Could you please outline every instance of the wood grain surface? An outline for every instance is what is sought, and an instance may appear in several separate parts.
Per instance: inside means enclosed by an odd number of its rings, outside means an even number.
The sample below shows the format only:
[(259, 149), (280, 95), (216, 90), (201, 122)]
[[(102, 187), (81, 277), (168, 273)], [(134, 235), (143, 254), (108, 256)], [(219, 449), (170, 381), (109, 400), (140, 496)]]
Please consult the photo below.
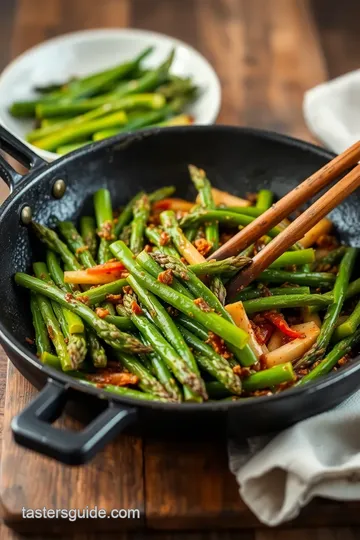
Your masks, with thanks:
[[(304, 91), (325, 80), (359, 67), (360, 35), (358, 28), (360, 5), (352, 0), (236, 0), (100, 0), (0, 0), (0, 71), (10, 59), (43, 40), (65, 32), (95, 27), (123, 27), (130, 26), (164, 32), (186, 41), (201, 51), (214, 66), (220, 76), (223, 92), (223, 101), (219, 122), (254, 126), (278, 131), (311, 140), (302, 118), (302, 100)], [(228, 472), (224, 447), (206, 449), (201, 445), (178, 447), (152, 440), (140, 441), (131, 437), (115, 444), (120, 465), (131, 467), (136, 462), (136, 470), (128, 470), (125, 481), (113, 482), (113, 476), (116, 472), (114, 445), (110, 445), (95, 461), (90, 476), (80, 470), (76, 470), (77, 492), (72, 494), (72, 504), (78, 504), (80, 497), (90, 505), (86, 492), (97, 493), (106, 503), (107, 489), (112, 488), (120, 506), (136, 500), (143, 509), (146, 501), (146, 513), (149, 525), (158, 526), (184, 518), (191, 519), (191, 514), (198, 515), (202, 504), (206, 505), (207, 511), (204, 521), (209, 517), (209, 508), (214, 518), (225, 508), (236, 508), (238, 501), (235, 482)], [(360, 537), (360, 528), (317, 528), (279, 531), (257, 529), (231, 533), (154, 533), (153, 539), (219, 540), (303, 540), (310, 537), (319, 540), (353, 540)], [(39, 493), (45, 499), (48, 490), (47, 505), (53, 504), (50, 493), (62, 494), (70, 501), (66, 483), (75, 475), (56, 465), (59, 475), (52, 475), (54, 465), (39, 457), (42, 474)], [(357, 509), (351, 505), (338, 506), (328, 502), (317, 525), (335, 524), (334, 512), (338, 512), (343, 524), (354, 519)], [(28, 485), (30, 479), (21, 477), (21, 464), (2, 461), (3, 472), (14, 470), (17, 488), (12, 495), (15, 507), (19, 504), (22, 485)], [(0, 431), (3, 425), (4, 395), (6, 375), (6, 360), (2, 353), (0, 364)], [(12, 382), (18, 387), (17, 394), (24, 399), (31, 390), (28, 384), (12, 372)], [(198, 472), (190, 491), (188, 479), (181, 476), (182, 466)], [(0, 531), (1, 540), (22, 538), (4, 527)], [(139, 473), (145, 467), (145, 502), (139, 488)], [(93, 533), (75, 535), (74, 540), (92, 540), (101, 537)], [(143, 538), (143, 533), (125, 533), (126, 540)], [(15, 406), (14, 396), (8, 395), (7, 410)], [(4, 440), (8, 449), (13, 444), (7, 431)], [(224, 528), (236, 517), (234, 511), (230, 520), (224, 515)], [(32, 537), (44, 540), (50, 537), (46, 535)], [(101, 539), (107, 540), (108, 536), (102, 532)], [(0, 189), (0, 201), (5, 192)], [(29, 478), (36, 483), (29, 470)]]

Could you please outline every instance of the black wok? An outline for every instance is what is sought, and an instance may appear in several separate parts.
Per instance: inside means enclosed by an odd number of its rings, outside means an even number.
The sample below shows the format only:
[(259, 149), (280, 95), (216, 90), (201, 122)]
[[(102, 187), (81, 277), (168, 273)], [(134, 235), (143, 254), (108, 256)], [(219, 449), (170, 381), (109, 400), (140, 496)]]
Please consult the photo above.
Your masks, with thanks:
[[(21, 217), (29, 217), (24, 207), (30, 207), (34, 219), (51, 226), (54, 219), (76, 219), (82, 212), (91, 212), (93, 192), (103, 186), (110, 188), (115, 205), (121, 205), (141, 189), (149, 191), (166, 184), (176, 184), (179, 195), (193, 197), (187, 172), (187, 163), (193, 163), (205, 168), (215, 186), (239, 194), (268, 187), (280, 197), (333, 157), (331, 153), (314, 146), (288, 137), (256, 130), (222, 126), (209, 126), (150, 130), (134, 135), (123, 136), (90, 145), (49, 165), (0, 127), (0, 147), (30, 167), (30, 172), (22, 178), (0, 157), (0, 173), (13, 191), (0, 210), (0, 251), (2, 259), (0, 278), (0, 340), (11, 361), (31, 383), (41, 390), (33, 402), (13, 420), (12, 429), (17, 442), (65, 463), (78, 464), (89, 459), (107, 442), (131, 423), (138, 429), (168, 436), (174, 432), (192, 436), (223, 435), (226, 430), (244, 436), (278, 430), (335, 406), (357, 389), (360, 381), (360, 363), (356, 360), (339, 371), (306, 386), (293, 389), (271, 397), (259, 397), (237, 402), (194, 404), (174, 404), (142, 402), (106, 394), (99, 389), (85, 387), (75, 380), (40, 363), (24, 338), (33, 335), (27, 293), (14, 285), (13, 276), (15, 271), (28, 271), (36, 248)], [(355, 192), (332, 215), (342, 239), (355, 245), (360, 241), (359, 194)], [(69, 432), (50, 425), (66, 408), (73, 414), (85, 416), (91, 421), (81, 432)], [(66, 193), (59, 199), (54, 196), (53, 185), (60, 179), (66, 183)]]

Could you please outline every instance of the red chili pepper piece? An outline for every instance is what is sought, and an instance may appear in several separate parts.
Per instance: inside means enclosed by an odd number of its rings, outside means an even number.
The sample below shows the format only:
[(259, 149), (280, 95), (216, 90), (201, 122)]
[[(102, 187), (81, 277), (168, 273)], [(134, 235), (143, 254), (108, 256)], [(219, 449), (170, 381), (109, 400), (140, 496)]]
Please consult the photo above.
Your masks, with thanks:
[(283, 333), (289, 337), (294, 339), (299, 338), (303, 338), (304, 334), (289, 327), (289, 326), (282, 314), (275, 311), (271, 311), (267, 312), (263, 312), (263, 316), (268, 320)]

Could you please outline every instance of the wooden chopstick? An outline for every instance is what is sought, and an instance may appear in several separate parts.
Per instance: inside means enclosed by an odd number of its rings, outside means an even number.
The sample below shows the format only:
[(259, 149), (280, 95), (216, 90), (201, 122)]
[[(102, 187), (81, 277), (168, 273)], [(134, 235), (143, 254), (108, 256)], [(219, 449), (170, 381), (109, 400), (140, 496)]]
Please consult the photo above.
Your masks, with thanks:
[(227, 288), (229, 298), (235, 295), (238, 290), (246, 286), (253, 280), (285, 251), (299, 240), (315, 225), (357, 188), (360, 186), (360, 163), (316, 201), (254, 257), (251, 265), (242, 272), (236, 275), (234, 279), (230, 282)]
[(249, 246), (273, 227), (329, 184), (332, 181), (352, 167), (356, 165), (360, 160), (360, 140), (328, 163), (283, 197), (269, 209), (224, 244), (207, 259), (220, 260), (235, 255)]

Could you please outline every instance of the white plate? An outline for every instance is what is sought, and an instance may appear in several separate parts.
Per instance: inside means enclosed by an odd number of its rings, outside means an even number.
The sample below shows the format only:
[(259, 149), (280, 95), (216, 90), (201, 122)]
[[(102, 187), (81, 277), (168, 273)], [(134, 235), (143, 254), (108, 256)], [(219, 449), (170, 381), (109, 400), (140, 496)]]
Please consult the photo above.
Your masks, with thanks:
[(13, 118), (8, 111), (11, 102), (35, 98), (32, 88), (37, 85), (44, 85), (55, 82), (61, 82), (75, 75), (82, 76), (111, 67), (133, 58), (147, 47), (154, 46), (154, 51), (144, 62), (145, 66), (153, 67), (159, 65), (170, 52), (173, 47), (177, 50), (171, 72), (180, 76), (191, 76), (195, 84), (201, 87), (201, 94), (188, 110), (194, 117), (196, 124), (210, 124), (215, 122), (220, 108), (221, 100), (221, 90), (218, 77), (208, 61), (194, 49), (185, 43), (168, 36), (148, 31), (133, 29), (98, 29), (67, 34), (44, 42), (28, 50), (12, 62), (3, 72), (0, 77), (0, 123), (44, 158), (51, 161), (59, 157), (57, 154), (41, 150), (26, 142), (24, 135), (33, 128), (33, 121)]

